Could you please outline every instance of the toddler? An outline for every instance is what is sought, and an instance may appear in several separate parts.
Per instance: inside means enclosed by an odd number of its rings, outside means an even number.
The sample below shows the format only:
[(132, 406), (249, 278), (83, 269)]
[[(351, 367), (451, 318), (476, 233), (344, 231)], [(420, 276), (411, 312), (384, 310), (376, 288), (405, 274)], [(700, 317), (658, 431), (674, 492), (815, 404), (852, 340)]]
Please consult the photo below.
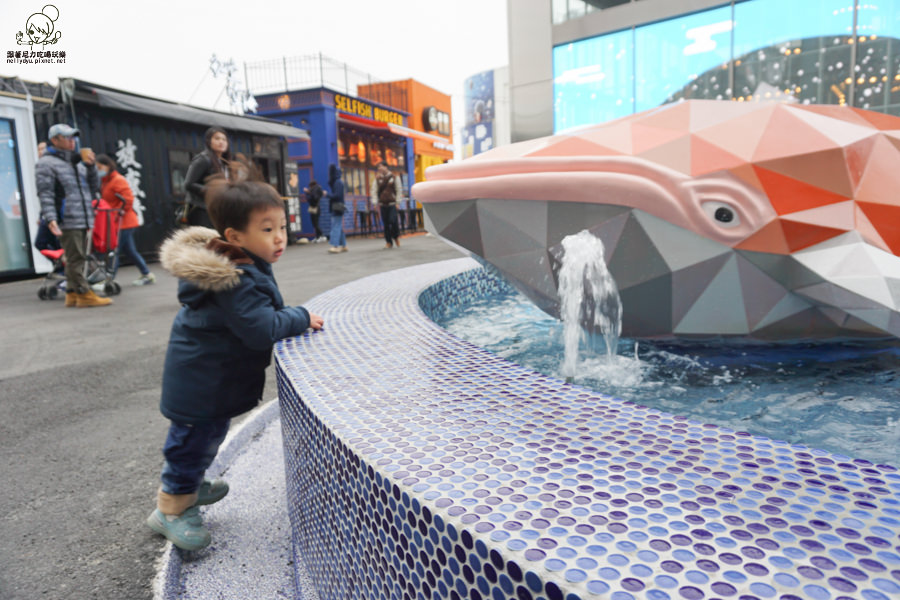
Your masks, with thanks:
[(160, 410), (171, 422), (163, 450), (165, 459), (155, 511), (147, 518), (147, 525), (183, 550), (199, 550), (210, 544), (210, 534), (203, 524), (197, 506), (218, 502), (229, 492), (227, 483), (203, 478), (228, 430), (231, 419), (256, 407), (260, 400), (274, 343), (280, 339), (301, 334), (309, 328), (321, 330), (323, 319), (301, 307), (285, 306), (273, 276), (271, 264), (277, 262), (286, 247), (287, 235), (284, 203), (274, 189), (266, 183), (245, 181), (212, 186), (206, 200), (208, 212), (216, 230), (200, 227), (183, 228), (161, 246), (160, 258), (163, 267), (179, 278), (178, 297), (182, 306), (174, 321), (165, 360)]

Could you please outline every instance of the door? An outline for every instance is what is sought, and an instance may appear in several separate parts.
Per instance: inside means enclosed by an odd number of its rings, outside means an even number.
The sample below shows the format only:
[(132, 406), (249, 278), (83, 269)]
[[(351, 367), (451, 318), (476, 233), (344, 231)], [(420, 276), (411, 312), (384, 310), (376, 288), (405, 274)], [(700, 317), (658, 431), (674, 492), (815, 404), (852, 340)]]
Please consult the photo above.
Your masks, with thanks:
[(0, 118), (0, 273), (5, 273), (29, 269), (31, 252), (28, 241), (28, 229), (25, 217), (26, 212), (23, 201), (23, 191), (14, 124), (11, 119)]

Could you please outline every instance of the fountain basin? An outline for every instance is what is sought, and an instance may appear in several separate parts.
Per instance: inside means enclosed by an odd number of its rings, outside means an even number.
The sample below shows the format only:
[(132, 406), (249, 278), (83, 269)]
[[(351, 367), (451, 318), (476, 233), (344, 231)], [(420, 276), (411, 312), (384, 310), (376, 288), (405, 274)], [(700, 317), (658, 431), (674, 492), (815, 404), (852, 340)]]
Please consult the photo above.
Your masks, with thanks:
[(290, 518), (295, 556), (304, 561), (321, 598), (535, 598), (575, 600), (581, 598), (861, 598), (881, 600), (900, 594), (900, 472), (895, 468), (720, 428), (614, 399), (519, 367), (449, 334), (428, 318), (470, 297), (494, 293), (500, 284), (469, 259), (457, 259), (369, 277), (318, 296), (308, 307), (326, 316), (326, 331), (282, 341), (276, 348)]

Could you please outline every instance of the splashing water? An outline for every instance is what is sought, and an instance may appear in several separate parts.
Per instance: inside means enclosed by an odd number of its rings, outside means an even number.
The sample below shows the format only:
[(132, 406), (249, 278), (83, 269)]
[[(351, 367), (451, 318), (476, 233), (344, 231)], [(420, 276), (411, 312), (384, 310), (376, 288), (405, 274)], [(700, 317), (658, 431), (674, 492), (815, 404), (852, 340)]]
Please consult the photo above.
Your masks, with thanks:
[(564, 357), (562, 372), (565, 377), (575, 377), (580, 345), (586, 340), (585, 332), (601, 334), (605, 342), (607, 362), (614, 363), (621, 327), (621, 304), (616, 284), (606, 266), (603, 242), (586, 229), (576, 234), (567, 236), (562, 240), (563, 254), (558, 277), (558, 295), (560, 299), (560, 315), (564, 325)]

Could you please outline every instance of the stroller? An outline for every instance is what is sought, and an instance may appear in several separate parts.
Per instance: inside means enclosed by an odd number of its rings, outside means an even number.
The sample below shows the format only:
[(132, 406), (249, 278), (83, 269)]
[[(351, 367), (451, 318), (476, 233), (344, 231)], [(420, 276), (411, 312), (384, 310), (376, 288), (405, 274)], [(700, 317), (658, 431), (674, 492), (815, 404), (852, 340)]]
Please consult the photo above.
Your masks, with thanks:
[[(118, 266), (118, 235), (124, 210), (117, 208), (113, 208), (105, 200), (94, 200), (95, 223), (91, 235), (91, 251), (88, 255), (85, 264), (85, 277), (94, 290), (104, 292), (107, 296), (118, 295), (121, 291), (121, 286), (114, 279)], [(53, 262), (53, 268), (44, 279), (37, 293), (40, 300), (49, 300), (55, 298), (60, 292), (65, 293), (66, 279), (63, 273), (64, 259), (64, 251), (60, 248), (58, 239), (50, 233), (46, 224), (42, 221), (34, 243), (41, 254)], [(124, 199), (117, 193), (119, 199), (124, 203)]]

